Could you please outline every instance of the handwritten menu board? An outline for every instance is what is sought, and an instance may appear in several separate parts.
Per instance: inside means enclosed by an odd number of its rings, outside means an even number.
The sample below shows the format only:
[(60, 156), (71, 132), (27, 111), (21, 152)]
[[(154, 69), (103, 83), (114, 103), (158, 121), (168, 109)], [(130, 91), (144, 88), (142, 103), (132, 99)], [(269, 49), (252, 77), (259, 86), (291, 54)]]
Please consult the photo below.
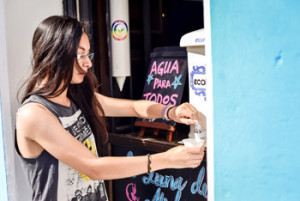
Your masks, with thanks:
[[(207, 180), (206, 159), (206, 155), (200, 166), (194, 169), (190, 168), (184, 169), (169, 169), (152, 172), (150, 175), (146, 174), (141, 175), (124, 179), (114, 180), (113, 187), (114, 196), (114, 200), (131, 201), (207, 201)], [(125, 156), (127, 155), (129, 157), (139, 155), (145, 155), (146, 151), (137, 149), (133, 149), (125, 147), (120, 146), (114, 150), (114, 155)]]
[[(142, 97), (142, 99), (147, 100), (153, 101), (167, 105), (179, 105), (181, 102), (182, 95), (187, 74), (187, 54), (185, 48), (175, 47), (159, 47), (154, 49), (150, 56), (151, 59)], [(163, 122), (172, 125), (176, 124), (172, 121), (165, 121), (161, 119), (137, 119), (137, 121), (148, 121)]]

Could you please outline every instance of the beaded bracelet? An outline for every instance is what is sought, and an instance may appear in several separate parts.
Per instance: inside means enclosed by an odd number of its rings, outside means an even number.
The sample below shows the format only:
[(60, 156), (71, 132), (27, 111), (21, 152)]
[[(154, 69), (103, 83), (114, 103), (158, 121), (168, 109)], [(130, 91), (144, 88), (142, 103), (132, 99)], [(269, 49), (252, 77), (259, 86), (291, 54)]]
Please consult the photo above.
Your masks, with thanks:
[(148, 169), (147, 174), (149, 175), (152, 171), (152, 166), (151, 155), (149, 154), (147, 154), (148, 162)]

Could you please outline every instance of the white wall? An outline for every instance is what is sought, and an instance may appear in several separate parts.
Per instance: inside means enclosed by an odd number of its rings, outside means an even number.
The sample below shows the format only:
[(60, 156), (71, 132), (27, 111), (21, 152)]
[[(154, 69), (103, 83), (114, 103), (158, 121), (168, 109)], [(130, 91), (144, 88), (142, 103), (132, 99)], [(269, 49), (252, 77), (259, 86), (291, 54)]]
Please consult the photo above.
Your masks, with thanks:
[[(11, 133), (11, 120), (10, 115), (9, 98), (6, 98), (9, 96), (8, 85), (8, 80), (6, 52), (5, 30), (4, 11), (4, 5), (2, 0), (0, 0), (0, 56), (0, 110), (0, 154), (1, 152), (0, 159), (0, 195), (0, 200), (3, 201), (7, 201), (8, 197), (7, 192), (7, 185), (5, 165), (2, 164), (5, 163), (4, 153), (4, 145), (3, 132), (10, 133)], [(1, 116), (3, 115), (2, 114), (8, 114), (6, 115)]]
[[(51, 15), (61, 15), (63, 12), (62, 0), (0, 0), (1, 21), (0, 25), (1, 57), (1, 91), (3, 100), (3, 120), (4, 126), (7, 170), (9, 193), (9, 201), (31, 200), (31, 193), (28, 185), (25, 179), (23, 171), (20, 165), (19, 158), (15, 155), (13, 143), (13, 128), (15, 124), (15, 114), (19, 105), (16, 95), (18, 90), (30, 73), (31, 43), (34, 30), (42, 20)], [(2, 31), (3, 29), (2, 23), (4, 23), (4, 27), (5, 32)], [(3, 10), (4, 12), (4, 22), (3, 21)], [(2, 55), (4, 58), (2, 61)]]

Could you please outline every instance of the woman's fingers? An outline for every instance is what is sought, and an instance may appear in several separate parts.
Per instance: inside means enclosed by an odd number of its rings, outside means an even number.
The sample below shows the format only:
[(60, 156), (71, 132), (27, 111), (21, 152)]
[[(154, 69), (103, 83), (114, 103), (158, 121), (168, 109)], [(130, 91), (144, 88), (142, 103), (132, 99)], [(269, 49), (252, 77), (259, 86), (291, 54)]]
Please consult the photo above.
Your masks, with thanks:
[(184, 147), (187, 151), (193, 154), (205, 153), (204, 152), (204, 146), (200, 146), (200, 147), (195, 146), (193, 147)]
[(179, 122), (183, 124), (189, 125), (194, 124), (194, 120), (186, 118), (179, 118)]
[(174, 121), (185, 124), (190, 125), (190, 124), (194, 124), (194, 120), (200, 120), (199, 116), (198, 111), (194, 106), (188, 103), (184, 103), (174, 108), (173, 111), (171, 111), (169, 112), (173, 114), (171, 116)]
[(169, 157), (173, 159), (174, 160), (172, 160), (175, 167), (182, 168), (186, 167), (189, 168), (194, 168), (199, 166), (203, 159), (204, 155), (204, 147), (191, 147), (179, 146), (174, 148), (169, 150), (169, 151), (172, 156)]

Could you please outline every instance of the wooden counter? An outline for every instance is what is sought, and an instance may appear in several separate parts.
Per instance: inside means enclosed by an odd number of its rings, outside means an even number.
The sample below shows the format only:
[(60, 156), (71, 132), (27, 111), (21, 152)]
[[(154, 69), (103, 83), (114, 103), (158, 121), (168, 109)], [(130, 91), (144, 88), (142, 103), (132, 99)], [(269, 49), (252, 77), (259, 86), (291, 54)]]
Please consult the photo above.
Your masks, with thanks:
[(138, 149), (141, 149), (153, 152), (161, 152), (166, 151), (171, 148), (179, 145), (179, 144), (173, 141), (174, 142), (163, 141), (165, 140), (159, 140), (154, 138), (140, 137), (135, 133), (129, 134), (116, 134), (110, 133), (109, 136), (109, 143), (113, 145), (119, 145), (131, 147), (134, 147)]

